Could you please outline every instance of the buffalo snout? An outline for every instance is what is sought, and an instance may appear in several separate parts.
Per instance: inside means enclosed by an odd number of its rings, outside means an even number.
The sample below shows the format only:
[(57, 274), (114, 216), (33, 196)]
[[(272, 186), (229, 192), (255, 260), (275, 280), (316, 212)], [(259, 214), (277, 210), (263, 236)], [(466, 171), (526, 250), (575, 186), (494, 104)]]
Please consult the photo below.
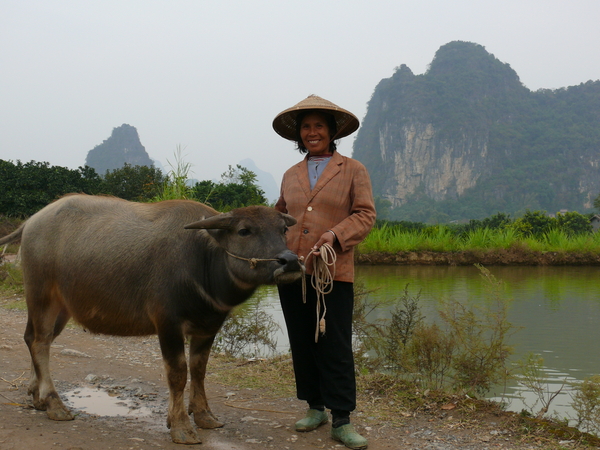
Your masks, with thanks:
[(303, 270), (298, 256), (290, 250), (286, 250), (275, 256), (281, 266), (275, 272), (275, 280), (277, 284), (289, 283), (297, 280), (302, 276)]

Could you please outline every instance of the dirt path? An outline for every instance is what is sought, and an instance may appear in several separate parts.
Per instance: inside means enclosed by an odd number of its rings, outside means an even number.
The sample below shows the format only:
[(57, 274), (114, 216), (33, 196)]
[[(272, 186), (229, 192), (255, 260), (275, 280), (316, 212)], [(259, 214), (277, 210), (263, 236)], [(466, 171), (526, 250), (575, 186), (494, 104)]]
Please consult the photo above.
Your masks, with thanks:
[[(52, 374), (59, 392), (67, 401), (77, 400), (78, 404), (93, 405), (99, 401), (85, 395), (91, 390), (98, 388), (114, 397), (114, 404), (128, 402), (133, 409), (124, 416), (88, 414), (79, 410), (75, 421), (57, 422), (49, 420), (44, 412), (34, 410), (26, 393), (29, 374), (29, 356), (22, 338), (26, 320), (26, 312), (3, 309), (0, 300), (0, 450), (60, 449), (79, 450), (142, 449), (171, 449), (194, 448), (210, 450), (246, 450), (267, 448), (292, 450), (345, 448), (330, 438), (328, 425), (309, 433), (296, 433), (291, 426), (304, 413), (304, 404), (293, 398), (272, 398), (269, 392), (237, 388), (220, 384), (218, 373), (210, 373), (207, 389), (213, 412), (227, 424), (221, 429), (200, 431), (203, 444), (186, 447), (172, 443), (166, 425), (167, 389), (156, 337), (136, 338), (120, 338), (92, 335), (76, 327), (68, 327), (53, 346), (51, 357)], [(449, 412), (407, 418), (400, 427), (387, 423), (374, 423), (372, 418), (364, 417), (359, 409), (356, 413), (355, 425), (370, 441), (369, 450), (398, 449), (428, 449), (443, 450), (466, 449), (499, 449), (559, 448), (544, 439), (530, 439), (526, 442), (506, 428), (502, 419), (493, 415), (470, 418)], [(560, 448), (574, 448), (576, 442), (564, 441)], [(70, 398), (65, 393), (74, 390)]]

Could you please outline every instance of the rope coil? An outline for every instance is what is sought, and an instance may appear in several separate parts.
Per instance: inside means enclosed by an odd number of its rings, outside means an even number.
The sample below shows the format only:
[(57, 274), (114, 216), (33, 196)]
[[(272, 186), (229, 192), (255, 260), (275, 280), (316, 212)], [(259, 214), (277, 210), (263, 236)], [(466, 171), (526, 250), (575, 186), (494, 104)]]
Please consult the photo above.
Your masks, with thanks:
[[(316, 311), (317, 321), (315, 333), (315, 343), (318, 342), (319, 333), (325, 334), (326, 328), (326, 322), (325, 317), (327, 309), (325, 300), (325, 296), (333, 291), (333, 282), (335, 275), (335, 265), (337, 256), (333, 248), (329, 244), (325, 243), (319, 248), (319, 255), (314, 255), (312, 249), (304, 259), (307, 263), (310, 257), (313, 256), (313, 272), (311, 276), (311, 285), (315, 289), (317, 297), (316, 306)], [(233, 254), (226, 250), (226, 253), (230, 256), (237, 259), (249, 262), (250, 268), (255, 269), (258, 262), (265, 261), (279, 261), (276, 259), (246, 258)], [(303, 274), (302, 279), (302, 294), (303, 302), (306, 303), (306, 288), (305, 265), (301, 264)], [(321, 317), (321, 303), (323, 306), (323, 312)], [(299, 261), (302, 261), (302, 256)]]
[[(317, 321), (315, 333), (315, 343), (318, 342), (319, 333), (325, 334), (326, 328), (326, 322), (325, 317), (327, 309), (325, 300), (325, 296), (333, 291), (333, 281), (335, 277), (335, 265), (337, 256), (333, 248), (329, 244), (325, 243), (319, 248), (319, 255), (313, 255), (312, 249), (305, 259), (308, 260), (309, 256), (313, 256), (313, 272), (311, 276), (311, 286), (315, 289), (317, 298), (316, 303), (316, 311)], [(303, 276), (302, 285), (303, 302), (306, 303), (306, 280)], [(321, 302), (323, 306), (323, 312), (321, 317)]]

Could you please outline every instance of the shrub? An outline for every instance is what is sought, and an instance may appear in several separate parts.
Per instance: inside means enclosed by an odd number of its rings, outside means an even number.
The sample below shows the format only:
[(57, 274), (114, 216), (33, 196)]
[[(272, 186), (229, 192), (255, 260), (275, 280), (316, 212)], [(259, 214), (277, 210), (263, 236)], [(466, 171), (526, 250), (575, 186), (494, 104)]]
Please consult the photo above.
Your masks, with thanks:
[[(410, 340), (405, 348), (406, 362), (407, 360), (406, 368), (413, 372), (420, 383), (425, 388), (440, 390), (444, 388), (448, 384), (456, 347), (453, 335), (444, 331), (435, 323), (427, 325), (420, 323), (415, 329)], [(408, 366), (412, 363), (413, 367)]]
[(377, 334), (372, 334), (370, 339), (363, 342), (361, 348), (362, 354), (371, 353), (371, 368), (388, 371), (397, 377), (419, 383), (422, 388), (440, 389), (445, 388), (483, 394), (493, 385), (504, 379), (508, 373), (506, 362), (513, 349), (507, 345), (507, 339), (515, 330), (507, 319), (509, 302), (503, 297), (503, 284), (495, 279), (486, 268), (478, 267), (488, 286), (488, 298), (483, 306), (477, 306), (453, 300), (444, 302), (439, 312), (441, 323), (425, 323), (419, 304), (419, 294), (410, 296), (407, 285), (388, 323), (377, 323)]
[(467, 304), (454, 300), (445, 302), (440, 312), (442, 319), (448, 327), (455, 346), (452, 363), (453, 369), (453, 383), (455, 387), (482, 394), (488, 391), (492, 385), (502, 381), (507, 374), (506, 362), (513, 350), (507, 343), (508, 337), (516, 331), (507, 319), (509, 302), (503, 295), (504, 289), (503, 283), (495, 278), (488, 270), (481, 266), (477, 266), (487, 286), (486, 293), (486, 304), (482, 307)]
[(366, 372), (370, 370), (378, 370), (383, 363), (382, 355), (384, 354), (383, 346), (384, 344), (384, 332), (385, 326), (382, 320), (375, 319), (371, 320), (370, 314), (385, 306), (384, 301), (374, 300), (368, 295), (371, 291), (367, 290), (361, 281), (356, 281), (354, 285), (353, 331), (353, 350), (356, 367), (360, 370)]
[(592, 226), (589, 217), (576, 212), (558, 213), (556, 218), (557, 226), (570, 237), (579, 234), (588, 234), (592, 232)]
[(413, 373), (418, 371), (417, 365), (410, 357), (410, 353), (407, 348), (408, 344), (412, 342), (415, 332), (421, 325), (425, 317), (421, 313), (419, 302), (420, 298), (420, 292), (414, 297), (410, 296), (408, 289), (408, 285), (406, 285), (403, 295), (392, 312), (389, 325), (385, 331), (385, 355), (386, 365), (393, 370), (397, 372)]
[(577, 414), (577, 427), (582, 429), (588, 432), (598, 434), (600, 431), (600, 375), (595, 375), (588, 378), (575, 386), (575, 393), (572, 397), (573, 401), (571, 405)]
[(167, 162), (171, 168), (171, 169), (163, 179), (162, 185), (157, 194), (153, 199), (153, 201), (175, 200), (182, 199), (194, 199), (195, 196), (192, 190), (188, 185), (187, 181), (191, 168), (191, 164), (184, 161), (182, 154), (183, 149), (178, 145), (175, 152), (175, 163), (173, 164), (167, 160)]
[[(530, 353), (516, 363), (520, 373), (517, 376), (519, 383), (525, 387), (536, 396), (535, 402), (531, 405), (527, 405), (530, 411), (536, 418), (540, 419), (548, 412), (550, 405), (553, 401), (562, 391), (566, 383), (566, 379), (558, 390), (554, 391), (550, 391), (544, 372), (544, 360), (542, 356), (538, 354)], [(536, 412), (535, 410), (538, 404), (542, 407)]]
[(0, 237), (6, 236), (15, 230), (20, 226), (23, 221), (22, 219), (0, 215)]
[(547, 215), (545, 211), (532, 211), (527, 210), (524, 216), (514, 221), (510, 226), (522, 235), (525, 236), (539, 236), (551, 230), (555, 225), (555, 220)]
[[(4, 297), (13, 295), (24, 294), (22, 269), (16, 264), (5, 263), (0, 265), (0, 295)], [(2, 261), (2, 257), (0, 255), (0, 262)]]
[(135, 166), (125, 163), (121, 168), (107, 171), (103, 179), (103, 193), (131, 201), (149, 201), (158, 195), (163, 185), (165, 178), (160, 170), (154, 167), (142, 166)]
[(279, 330), (279, 326), (272, 316), (263, 309), (261, 305), (265, 297), (262, 290), (259, 290), (250, 301), (235, 308), (225, 322), (216, 337), (212, 351), (218, 353), (224, 353), (229, 356), (240, 357), (256, 357), (261, 355), (275, 352), (277, 343), (274, 335)]
[(27, 163), (6, 161), (0, 159), (0, 207), (0, 214), (16, 217), (26, 217), (33, 214), (48, 204), (67, 193), (78, 192), (93, 194), (100, 192), (102, 180), (94, 170), (87, 166), (73, 170), (58, 166), (51, 166), (46, 162), (36, 162), (32, 161)]

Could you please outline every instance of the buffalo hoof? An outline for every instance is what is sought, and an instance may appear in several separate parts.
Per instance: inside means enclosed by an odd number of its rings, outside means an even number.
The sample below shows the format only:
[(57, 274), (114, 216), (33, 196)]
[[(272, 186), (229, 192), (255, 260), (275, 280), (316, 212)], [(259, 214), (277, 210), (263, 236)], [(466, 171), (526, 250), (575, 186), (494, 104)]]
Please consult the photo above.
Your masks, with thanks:
[(204, 429), (211, 429), (223, 427), (224, 423), (220, 422), (212, 413), (211, 411), (206, 411), (194, 413), (194, 421), (197, 427)]
[(46, 405), (45, 401), (41, 400), (39, 396), (39, 390), (37, 386), (33, 387), (30, 387), (27, 392), (28, 395), (32, 396), (32, 399), (33, 405), (36, 410), (45, 411), (46, 409)]
[(46, 401), (45, 407), (47, 415), (51, 420), (62, 421), (66, 421), (75, 419), (71, 412), (67, 409), (59, 398), (55, 397), (49, 397)]
[(47, 409), (46, 403), (35, 398), (33, 400), (33, 405), (36, 410), (42, 411), (46, 411)]
[(171, 438), (174, 443), (181, 444), (200, 444), (201, 440), (197, 433), (194, 429), (190, 428), (184, 429), (170, 429)]

